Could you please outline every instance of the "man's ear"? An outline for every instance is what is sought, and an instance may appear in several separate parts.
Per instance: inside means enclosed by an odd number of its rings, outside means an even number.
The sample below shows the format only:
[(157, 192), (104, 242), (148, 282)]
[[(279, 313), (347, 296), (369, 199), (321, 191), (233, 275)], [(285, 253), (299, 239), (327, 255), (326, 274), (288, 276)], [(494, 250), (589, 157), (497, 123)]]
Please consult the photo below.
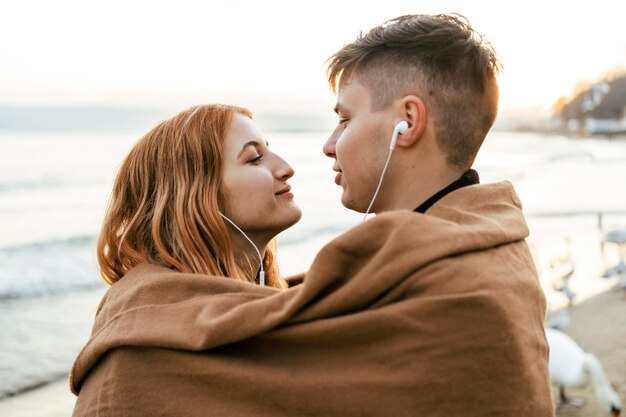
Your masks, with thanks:
[(396, 144), (401, 147), (411, 147), (422, 137), (425, 131), (427, 122), (427, 111), (424, 102), (418, 97), (414, 95), (407, 95), (400, 102), (402, 119), (407, 121), (409, 126), (408, 130), (405, 133), (398, 136)]

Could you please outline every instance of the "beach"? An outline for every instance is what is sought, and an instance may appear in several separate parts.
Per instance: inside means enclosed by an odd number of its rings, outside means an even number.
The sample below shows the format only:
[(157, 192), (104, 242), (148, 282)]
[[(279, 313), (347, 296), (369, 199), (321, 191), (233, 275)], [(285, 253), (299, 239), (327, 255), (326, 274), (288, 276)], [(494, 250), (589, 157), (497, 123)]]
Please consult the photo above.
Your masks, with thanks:
[[(0, 135), (4, 153), (0, 153), (0, 165), (7, 168), (0, 173), (0, 296), (0, 416), (70, 416), (75, 399), (68, 387), (67, 376), (73, 360), (89, 336), (95, 312), (106, 286), (99, 277), (95, 257), (95, 240), (108, 197), (111, 181), (124, 154), (139, 136), (137, 132), (74, 134)], [(619, 278), (601, 279), (602, 272), (617, 263), (617, 246), (600, 244), (606, 231), (626, 227), (626, 194), (616, 191), (616, 178), (626, 178), (626, 142), (586, 138), (577, 139), (510, 132), (491, 133), (475, 165), (483, 182), (508, 180), (513, 183), (522, 201), (530, 229), (529, 243), (541, 271), (551, 268), (555, 259), (568, 258), (574, 270), (568, 282), (576, 297), (570, 312), (570, 324), (565, 330), (585, 349), (598, 356), (621, 397), (626, 403), (626, 333), (626, 301), (622, 295), (610, 291)], [(362, 215), (347, 210), (339, 203), (341, 191), (333, 182), (332, 162), (321, 153), (325, 132), (269, 132), (267, 136), (274, 150), (293, 166), (296, 172), (291, 182), (296, 201), (303, 209), (303, 221), (279, 236), (279, 263), (284, 276), (305, 271), (323, 245), (342, 232), (362, 221)], [(560, 409), (558, 415), (605, 416), (588, 388), (570, 394), (588, 399), (581, 409)], [(550, 288), (551, 282), (544, 282), (551, 307), (557, 307), (559, 294)], [(33, 148), (46, 157), (31, 157)], [(603, 215), (601, 228), (597, 213), (610, 213)]]

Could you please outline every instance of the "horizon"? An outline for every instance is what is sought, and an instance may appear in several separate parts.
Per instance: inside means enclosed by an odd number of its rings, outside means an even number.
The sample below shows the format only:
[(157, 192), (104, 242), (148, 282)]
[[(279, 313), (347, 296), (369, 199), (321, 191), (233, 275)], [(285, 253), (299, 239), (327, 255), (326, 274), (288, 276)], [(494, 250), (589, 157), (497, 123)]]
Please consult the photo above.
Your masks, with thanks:
[[(8, 106), (0, 104), (0, 135), (21, 132), (30, 133), (107, 131), (141, 131), (149, 129), (162, 121), (174, 116), (184, 108), (166, 107), (131, 107), (108, 105), (81, 105), (77, 104), (50, 106), (45, 105), (33, 106), (22, 105)], [(262, 131), (271, 132), (331, 132), (336, 125), (336, 115), (332, 110), (319, 107), (297, 110), (293, 109), (267, 108), (253, 111), (254, 120)], [(543, 109), (529, 108), (502, 112), (498, 112), (492, 131), (516, 130), (521, 124), (551, 119), (553, 115)]]

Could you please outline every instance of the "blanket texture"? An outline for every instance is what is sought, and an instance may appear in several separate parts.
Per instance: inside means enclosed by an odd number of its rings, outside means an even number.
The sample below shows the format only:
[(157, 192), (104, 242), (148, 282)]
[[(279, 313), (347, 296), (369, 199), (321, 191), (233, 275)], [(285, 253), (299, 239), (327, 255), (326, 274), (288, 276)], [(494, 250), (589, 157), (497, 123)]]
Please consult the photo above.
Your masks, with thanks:
[(518, 198), (509, 182), (471, 186), (449, 193), (424, 215), (406, 211), (383, 213), (334, 239), (320, 251), (301, 284), (282, 292), (222, 277), (187, 274), (152, 265), (139, 265), (109, 289), (98, 309), (92, 335), (74, 363), (70, 378), (71, 390), (79, 396), (73, 416), (429, 416), (516, 416), (541, 417), (554, 415), (547, 366), (548, 350), (543, 328), (546, 304), (525, 239), (529, 235)]

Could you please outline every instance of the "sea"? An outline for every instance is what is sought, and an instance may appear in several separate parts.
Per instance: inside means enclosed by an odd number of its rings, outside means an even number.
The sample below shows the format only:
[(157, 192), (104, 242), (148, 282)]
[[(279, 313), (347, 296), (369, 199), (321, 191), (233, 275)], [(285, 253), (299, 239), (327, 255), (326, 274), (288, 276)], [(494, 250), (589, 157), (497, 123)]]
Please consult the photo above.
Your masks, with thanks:
[[(122, 160), (142, 132), (128, 130), (99, 132), (0, 132), (0, 415), (7, 415), (9, 399), (25, 396), (27, 392), (67, 378), (72, 362), (89, 336), (96, 308), (107, 287), (99, 276), (95, 253), (95, 241), (108, 200), (113, 179)], [(618, 245), (603, 242), (606, 231), (626, 229), (626, 140), (582, 137), (572, 138), (550, 134), (511, 132), (491, 132), (474, 164), (483, 183), (506, 180), (513, 182), (522, 201), (531, 231), (529, 241), (540, 272), (554, 271), (555, 262), (568, 262), (575, 272), (569, 284), (577, 296), (576, 302), (610, 287), (615, 283), (601, 274), (618, 262)], [(304, 212), (299, 223), (279, 236), (279, 263), (283, 274), (288, 275), (306, 270), (321, 247), (339, 234), (362, 221), (362, 215), (345, 209), (340, 203), (341, 189), (335, 185), (331, 160), (323, 155), (322, 148), (328, 132), (266, 132), (266, 137), (274, 150), (296, 169), (291, 182), (296, 201)]]

